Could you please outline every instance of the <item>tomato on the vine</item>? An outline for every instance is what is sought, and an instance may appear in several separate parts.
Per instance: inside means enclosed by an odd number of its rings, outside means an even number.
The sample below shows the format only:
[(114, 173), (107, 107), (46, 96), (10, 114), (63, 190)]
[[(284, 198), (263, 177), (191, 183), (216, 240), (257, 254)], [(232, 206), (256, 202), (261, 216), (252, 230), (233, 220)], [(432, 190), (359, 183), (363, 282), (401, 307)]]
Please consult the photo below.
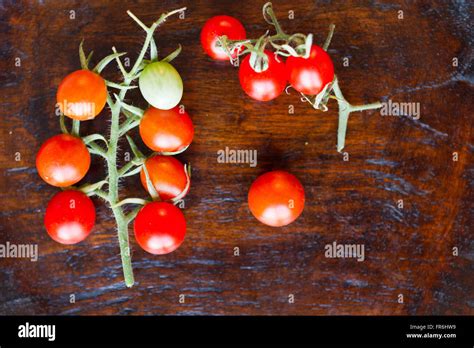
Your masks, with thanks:
[(90, 234), (95, 222), (95, 208), (90, 198), (82, 192), (74, 190), (68, 190), (57, 193), (50, 201), (47, 206), (44, 220), (44, 224), (48, 233), (52, 239), (62, 244), (75, 244), (84, 240)]
[(248, 195), (248, 202), (250, 210), (255, 217), (261, 222), (267, 225), (277, 227), (287, 225), (296, 220), (303, 211), (305, 200), (304, 188), (295, 176), (285, 171), (278, 170), (263, 174), (254, 181), (251, 186)]
[(180, 75), (176, 69), (169, 63), (164, 61), (149, 63), (141, 73), (139, 79), (139, 89), (145, 100), (151, 105), (156, 108), (164, 110), (168, 110), (179, 104), (183, 94), (183, 83)]
[[(218, 15), (220, 16), (215, 16), (206, 21), (200, 35), (201, 44), (205, 52), (212, 58), (216, 60), (230, 60), (224, 49), (218, 45), (218, 36), (226, 36), (231, 40), (244, 40), (246, 37), (246, 32), (244, 27), (240, 21), (233, 17), (225, 15)], [(232, 57), (236, 58), (238, 52), (232, 52)]]
[(145, 112), (140, 122), (139, 129), (140, 134), (143, 141), (151, 150), (158, 152), (176, 152), (185, 149), (192, 141), (194, 134), (194, 129), (193, 124), (187, 112), (178, 107), (168, 110), (162, 110), (151, 107)]
[(86, 174), (90, 166), (91, 161), (90, 154), (82, 139), (68, 134), (60, 134), (47, 139), (40, 148), (36, 157), (36, 166), (39, 174), (42, 179), (49, 184), (58, 187), (64, 187), (72, 185), (81, 180)]
[(320, 93), (327, 84), (333, 81), (334, 77), (334, 68), (333, 63), (329, 55), (320, 47), (316, 45), (312, 45), (309, 57), (308, 58), (289, 56), (286, 61), (286, 66), (289, 82), (294, 89), (307, 95), (316, 95)]
[(66, 76), (59, 85), (57, 93), (57, 104), (63, 114), (73, 119), (82, 121), (95, 118), (102, 110), (106, 104), (107, 94), (107, 90), (105, 81), (100, 75), (88, 70), (77, 70)]
[(287, 79), (285, 65), (282, 60), (277, 60), (273, 52), (265, 50), (264, 52), (268, 58), (268, 68), (261, 72), (257, 72), (250, 66), (250, 55), (247, 55), (240, 64), (239, 73), (239, 78), (242, 89), (252, 98), (259, 101), (269, 101), (279, 96), (284, 90), (287, 83)]
[[(161, 199), (165, 201), (173, 199), (182, 193), (186, 188), (188, 180), (185, 171), (184, 165), (178, 160), (170, 156), (155, 155), (155, 156), (148, 158), (145, 163), (150, 180)], [(143, 187), (148, 191), (145, 171), (142, 169), (140, 173), (140, 177)]]
[(161, 255), (169, 253), (177, 249), (183, 243), (186, 232), (186, 222), (183, 214), (180, 209), (172, 204), (165, 202), (152, 202), (147, 204), (140, 210), (135, 219), (134, 226), (135, 237), (139, 245), (146, 251), (152, 254)]

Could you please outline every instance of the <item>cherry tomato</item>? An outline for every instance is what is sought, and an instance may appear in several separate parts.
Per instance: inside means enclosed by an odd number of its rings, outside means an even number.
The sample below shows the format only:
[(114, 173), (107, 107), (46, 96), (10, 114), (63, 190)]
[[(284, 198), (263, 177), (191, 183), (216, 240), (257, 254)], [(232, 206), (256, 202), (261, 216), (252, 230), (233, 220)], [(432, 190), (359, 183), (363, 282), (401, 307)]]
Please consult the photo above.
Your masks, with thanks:
[[(186, 189), (187, 179), (184, 169), (184, 165), (178, 160), (170, 156), (155, 155), (146, 160), (145, 164), (152, 184), (162, 200), (170, 200), (176, 197)], [(140, 177), (143, 187), (148, 191), (146, 180), (146, 176), (143, 168), (140, 173)]]
[(72, 185), (81, 180), (86, 174), (90, 166), (91, 161), (90, 154), (82, 140), (77, 137), (65, 134), (60, 134), (50, 138), (43, 143), (36, 157), (36, 167), (41, 178), (50, 185), (58, 187), (64, 187)]
[(140, 123), (139, 129), (141, 137), (144, 142), (151, 150), (159, 152), (177, 152), (189, 146), (192, 141), (194, 133), (194, 129), (193, 124), (188, 114), (183, 109), (182, 112), (178, 106), (170, 110), (162, 110), (151, 107), (144, 113)]
[(283, 61), (277, 61), (273, 53), (269, 51), (264, 51), (268, 58), (268, 67), (265, 71), (259, 72), (254, 71), (250, 64), (250, 55), (247, 55), (240, 64), (239, 73), (239, 78), (241, 86), (247, 95), (256, 100), (261, 101), (268, 101), (277, 97), (282, 93), (286, 86), (287, 81), (286, 74), (285, 65)]
[(139, 83), (139, 88), (145, 100), (151, 105), (158, 109), (167, 110), (171, 109), (179, 103), (183, 94), (183, 83), (181, 77), (175, 68), (170, 63), (161, 61), (148, 64), (140, 74)]
[(95, 118), (102, 110), (106, 104), (107, 92), (105, 81), (100, 75), (88, 70), (78, 70), (64, 77), (58, 88), (57, 95), (57, 102), (59, 107), (63, 114), (73, 119), (80, 120), (87, 120)]
[(253, 215), (261, 222), (267, 225), (277, 227), (287, 225), (296, 220), (303, 210), (305, 199), (304, 188), (295, 176), (285, 171), (278, 170), (263, 174), (254, 181), (251, 186), (248, 195), (248, 201), (249, 207)]
[(50, 201), (47, 206), (44, 220), (44, 224), (48, 233), (52, 239), (62, 244), (75, 244), (84, 240), (90, 234), (95, 222), (95, 208), (90, 198), (80, 191), (70, 190), (58, 192)]
[(289, 82), (294, 89), (308, 95), (316, 95), (323, 90), (324, 87), (334, 79), (334, 68), (333, 63), (329, 55), (320, 47), (316, 45), (312, 45), (309, 58), (289, 56), (286, 61), (286, 66)]
[(186, 222), (183, 214), (180, 209), (172, 204), (165, 202), (153, 202), (147, 204), (140, 210), (135, 219), (134, 226), (135, 237), (139, 245), (146, 251), (152, 254), (161, 255), (169, 253), (177, 249), (183, 243), (186, 232)]
[[(226, 35), (231, 40), (242, 40), (246, 38), (246, 31), (240, 21), (233, 17), (224, 15), (220, 15), (211, 18), (207, 20), (201, 32), (200, 38), (203, 49), (210, 57), (216, 60), (229, 60), (229, 58), (222, 47), (217, 46), (219, 36)], [(232, 57), (236, 58), (238, 52), (233, 52)]]

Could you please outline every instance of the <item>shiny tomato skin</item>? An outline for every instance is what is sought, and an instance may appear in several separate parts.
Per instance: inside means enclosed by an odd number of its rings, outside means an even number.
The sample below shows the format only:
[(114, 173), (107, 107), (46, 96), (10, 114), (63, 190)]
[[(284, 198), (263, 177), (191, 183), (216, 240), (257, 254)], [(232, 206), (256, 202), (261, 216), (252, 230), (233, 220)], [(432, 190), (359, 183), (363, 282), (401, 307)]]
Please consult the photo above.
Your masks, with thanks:
[(90, 198), (80, 191), (72, 190), (58, 192), (50, 201), (46, 209), (46, 213), (44, 219), (44, 224), (49, 235), (52, 239), (62, 244), (75, 244), (81, 242), (90, 234), (95, 222), (95, 208)]
[(142, 249), (152, 254), (159, 255), (167, 254), (175, 250), (181, 245), (184, 240), (186, 232), (186, 222), (183, 214), (180, 209), (172, 204), (165, 202), (152, 202), (147, 204), (140, 210), (135, 219), (134, 226), (134, 231), (136, 240)]
[[(151, 181), (161, 200), (165, 201), (173, 199), (186, 189), (187, 179), (184, 169), (184, 165), (178, 160), (173, 157), (169, 156), (156, 155), (146, 160), (146, 167)], [(140, 177), (143, 187), (148, 191), (145, 172), (143, 168), (140, 173)]]
[(269, 226), (278, 227), (288, 225), (297, 219), (304, 209), (305, 198), (304, 189), (298, 179), (293, 175), (284, 171), (278, 170), (265, 173), (256, 179), (251, 186), (248, 195), (248, 202), (250, 210), (257, 220)]
[(100, 75), (88, 70), (77, 70), (66, 76), (59, 85), (57, 93), (57, 102), (59, 107), (63, 114), (73, 119), (82, 121), (95, 118), (102, 110), (106, 104), (107, 92), (105, 81)]
[(139, 129), (140, 134), (143, 141), (151, 150), (158, 152), (176, 152), (182, 150), (191, 144), (194, 134), (194, 126), (187, 112), (181, 110), (178, 106), (169, 110), (162, 110), (152, 107), (146, 110), (140, 122)]
[(43, 143), (36, 157), (36, 167), (41, 178), (50, 185), (58, 187), (65, 187), (73, 185), (82, 179), (86, 174), (89, 169), (91, 161), (90, 154), (82, 139), (68, 134), (60, 134), (50, 138)]
[(286, 61), (286, 68), (289, 82), (294, 89), (307, 95), (316, 95), (320, 93), (327, 84), (333, 81), (334, 77), (334, 68), (333, 63), (329, 55), (320, 47), (313, 44), (308, 58), (289, 56)]
[[(220, 36), (226, 35), (231, 40), (244, 40), (246, 37), (246, 31), (240, 21), (233, 17), (224, 15), (222, 15), (213, 17), (206, 21), (200, 36), (201, 44), (206, 54), (208, 54), (212, 59), (225, 61), (230, 59), (222, 48), (217, 46), (218, 38)], [(233, 53), (233, 58), (236, 58), (237, 54)]]
[(250, 64), (250, 55), (247, 55), (241, 62), (239, 70), (239, 78), (241, 86), (245, 93), (255, 100), (262, 101), (269, 101), (279, 96), (284, 90), (287, 83), (287, 79), (285, 67), (285, 63), (281, 60), (277, 61), (273, 53), (269, 51), (264, 51), (268, 58), (268, 67), (265, 71), (259, 72), (254, 71)]

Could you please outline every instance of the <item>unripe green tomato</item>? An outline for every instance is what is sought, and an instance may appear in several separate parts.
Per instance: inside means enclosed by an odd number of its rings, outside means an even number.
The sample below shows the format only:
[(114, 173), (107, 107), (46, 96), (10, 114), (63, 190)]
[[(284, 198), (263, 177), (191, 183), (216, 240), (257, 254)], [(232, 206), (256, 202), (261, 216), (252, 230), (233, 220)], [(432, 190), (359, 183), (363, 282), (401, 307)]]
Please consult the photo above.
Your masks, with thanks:
[(156, 108), (164, 110), (168, 110), (176, 106), (181, 100), (183, 92), (183, 82), (178, 72), (172, 65), (167, 62), (154, 62), (146, 66), (142, 72), (139, 79), (139, 88), (145, 100), (151, 105)]

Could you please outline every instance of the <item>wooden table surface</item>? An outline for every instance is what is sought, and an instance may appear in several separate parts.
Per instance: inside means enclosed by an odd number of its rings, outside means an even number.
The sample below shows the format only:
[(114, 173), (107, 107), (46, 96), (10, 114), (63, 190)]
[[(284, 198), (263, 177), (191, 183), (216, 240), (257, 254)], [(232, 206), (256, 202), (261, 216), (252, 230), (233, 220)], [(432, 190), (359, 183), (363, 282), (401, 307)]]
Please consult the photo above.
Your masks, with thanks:
[[(421, 118), (382, 116), (378, 110), (353, 114), (350, 119), (346, 147), (348, 162), (336, 151), (337, 105), (331, 101), (329, 112), (320, 112), (301, 102), (294, 91), (266, 104), (250, 100), (240, 89), (237, 69), (226, 63), (217, 63), (202, 53), (198, 35), (205, 21), (213, 15), (228, 14), (241, 19), (251, 37), (259, 37), (268, 27), (260, 15), (264, 1), (54, 1), (0, 1), (0, 84), (1, 166), (0, 243), (38, 244), (39, 260), (0, 258), (0, 314), (230, 314), (299, 315), (375, 314), (390, 315), (441, 314), (474, 314), (474, 246), (472, 235), (474, 222), (473, 109), (473, 6), (467, 1), (305, 1), (298, 2), (273, 1), (276, 13), (287, 32), (315, 32), (315, 43), (323, 43), (330, 23), (337, 24), (330, 51), (346, 99), (356, 104), (375, 101), (420, 103)], [(139, 248), (130, 229), (136, 285), (129, 290), (124, 284), (114, 221), (107, 206), (96, 198), (97, 223), (87, 240), (75, 246), (62, 246), (49, 238), (42, 224), (46, 204), (58, 190), (42, 181), (35, 170), (35, 155), (43, 141), (61, 131), (54, 110), (57, 85), (66, 74), (80, 67), (76, 48), (84, 37), (86, 51), (94, 50), (95, 59), (110, 54), (113, 45), (135, 59), (145, 35), (124, 12), (129, 9), (148, 24), (167, 11), (187, 5), (186, 19), (171, 18), (158, 31), (156, 37), (160, 52), (167, 55), (181, 42), (184, 52), (173, 62), (185, 81), (184, 103), (196, 127), (194, 143), (179, 159), (193, 163), (193, 183), (184, 210), (188, 225), (186, 240), (176, 252), (165, 256), (152, 256)], [(298, 221), (282, 229), (262, 225), (248, 212), (247, 190), (256, 176), (273, 169), (285, 169), (299, 177), (306, 191), (306, 207)], [(364, 244), (366, 261), (325, 258), (325, 245), (335, 242)], [(258, 150), (258, 165), (218, 163), (217, 152), (224, 148)], [(122, 181), (122, 197), (146, 197), (137, 176)], [(82, 125), (82, 134), (108, 130), (110, 113), (105, 112), (95, 121)], [(87, 181), (99, 180), (104, 174), (104, 164), (95, 156)], [(118, 79), (115, 65), (104, 72), (107, 78)], [(139, 96), (129, 99), (131, 103), (145, 107)], [(132, 134), (144, 151), (136, 129)], [(295, 114), (288, 114), (289, 105), (294, 105)], [(294, 20), (288, 19), (288, 11), (294, 11)], [(241, 256), (233, 256), (237, 246)], [(77, 301), (69, 303), (73, 293)], [(346, 56), (350, 66), (343, 65)]]

